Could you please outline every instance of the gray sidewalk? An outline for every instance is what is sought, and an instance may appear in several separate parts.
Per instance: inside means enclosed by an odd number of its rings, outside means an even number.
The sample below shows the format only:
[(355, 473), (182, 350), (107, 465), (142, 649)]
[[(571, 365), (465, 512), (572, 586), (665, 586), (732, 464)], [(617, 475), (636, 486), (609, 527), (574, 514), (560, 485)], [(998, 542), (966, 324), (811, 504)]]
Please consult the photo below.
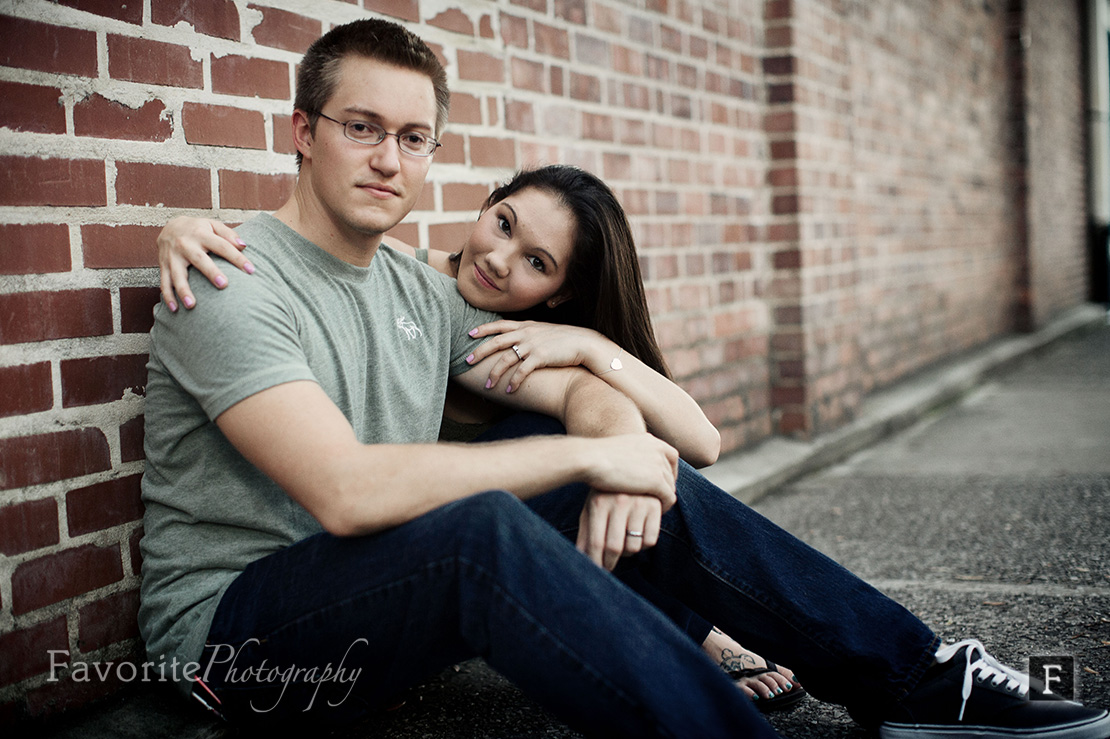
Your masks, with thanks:
[[(810, 443), (776, 440), (713, 466), (707, 476), (773, 520), (842, 563), (914, 611), (945, 639), (979, 638), (1005, 663), (1024, 670), (1029, 656), (1063, 655), (1075, 657), (1079, 698), (1091, 704), (1110, 705), (1110, 423), (1110, 332), (1103, 310), (1088, 305), (1035, 334), (1006, 339), (920, 375), (870, 399), (853, 425)], [(404, 707), (345, 737), (577, 737), (477, 661), (444, 673), (414, 692)], [(57, 739), (111, 737), (237, 737), (178, 704), (165, 692), (139, 692), (35, 730), (35, 735)], [(843, 710), (808, 700), (795, 713), (773, 717), (774, 726), (787, 737), (863, 737)]]

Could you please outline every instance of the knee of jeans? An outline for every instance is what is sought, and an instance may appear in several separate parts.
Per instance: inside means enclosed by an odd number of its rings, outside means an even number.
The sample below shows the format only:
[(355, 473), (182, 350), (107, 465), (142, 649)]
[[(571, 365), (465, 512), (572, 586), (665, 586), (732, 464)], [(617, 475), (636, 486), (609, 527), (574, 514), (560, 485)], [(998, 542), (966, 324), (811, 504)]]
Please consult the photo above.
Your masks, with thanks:
[(489, 553), (495, 550), (500, 542), (512, 539), (519, 535), (527, 538), (530, 527), (535, 525), (535, 516), (518, 497), (504, 490), (491, 490), (468, 497), (457, 502), (457, 525), (463, 541), (472, 543), (475, 551)]

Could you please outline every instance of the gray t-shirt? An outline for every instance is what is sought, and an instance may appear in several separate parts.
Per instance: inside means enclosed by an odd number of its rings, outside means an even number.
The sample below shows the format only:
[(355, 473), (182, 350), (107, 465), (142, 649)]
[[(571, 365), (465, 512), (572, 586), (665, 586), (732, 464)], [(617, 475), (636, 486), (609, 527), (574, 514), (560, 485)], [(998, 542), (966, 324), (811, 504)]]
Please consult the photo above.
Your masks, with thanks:
[(468, 370), (465, 358), (478, 344), (466, 332), (497, 317), (469, 306), (458, 292), (455, 281), (388, 247), (379, 248), (369, 268), (358, 268), (331, 256), (270, 215), (261, 215), (236, 229), (248, 243), (257, 274), (234, 276), (227, 288), (218, 291), (205, 280), (193, 280), (198, 307), (171, 313), (160, 304), (155, 312), (146, 395), (145, 448), (147, 461), (141, 489), (145, 505), (140, 626), (151, 660), (185, 664), (199, 660), (215, 609), (225, 588), (249, 563), (322, 530), (317, 520), (235, 450), (213, 422), (222, 412), (249, 396), (282, 383), (300, 380), (316, 381), (350, 421), (359, 440), (365, 443), (435, 442), (439, 429), (448, 377)]

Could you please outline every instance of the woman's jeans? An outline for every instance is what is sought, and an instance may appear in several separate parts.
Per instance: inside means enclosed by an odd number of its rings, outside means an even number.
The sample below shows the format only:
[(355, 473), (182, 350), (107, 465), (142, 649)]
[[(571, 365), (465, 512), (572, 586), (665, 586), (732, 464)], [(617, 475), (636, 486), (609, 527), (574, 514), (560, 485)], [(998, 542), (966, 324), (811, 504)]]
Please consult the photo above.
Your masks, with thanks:
[[(870, 722), (912, 689), (931, 660), (938, 640), (918, 619), (846, 570), (720, 490), (687, 465), (680, 462), (677, 504), (664, 515), (658, 545), (621, 562), (614, 576), (594, 564), (572, 545), (588, 489), (574, 484), (524, 502), (504, 491), (491, 491), (460, 500), (382, 533), (348, 539), (319, 534), (256, 561), (235, 579), (219, 603), (201, 664), (213, 663), (208, 680), (229, 719), (289, 726), (294, 722), (343, 723), (394, 703), (401, 692), (457, 662), (478, 656), (571, 726), (600, 736), (669, 737), (775, 736), (752, 703), (675, 623), (619, 579), (627, 571), (706, 618), (748, 648), (792, 668), (814, 697), (848, 706), (853, 715)], [(524, 414), (502, 432), (517, 436), (550, 431), (549, 421)]]

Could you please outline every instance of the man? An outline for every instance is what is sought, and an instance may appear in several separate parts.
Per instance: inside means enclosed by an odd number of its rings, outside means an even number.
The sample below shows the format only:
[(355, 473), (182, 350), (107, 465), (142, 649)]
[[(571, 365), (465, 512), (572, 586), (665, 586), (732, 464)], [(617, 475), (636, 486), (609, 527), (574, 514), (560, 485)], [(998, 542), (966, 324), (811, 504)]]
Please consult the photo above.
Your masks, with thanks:
[[(815, 695), (843, 703), (862, 721), (896, 736), (919, 734), (918, 724), (1051, 726), (1054, 736), (1099, 736), (1110, 728), (1110, 716), (1066, 703), (1029, 704), (1013, 676), (971, 644), (936, 653), (937, 638), (905, 610), (714, 487), (678, 460), (674, 449), (646, 433), (642, 417), (628, 400), (580, 368), (539, 370), (506, 401), (562, 420), (570, 435), (473, 445), (435, 445), (447, 380), (478, 390), (491, 358), (471, 369), (469, 330), (492, 317), (465, 305), (450, 279), (379, 246), (382, 234), (402, 219), (418, 196), (446, 119), (448, 98), (443, 70), (423, 42), (393, 23), (362, 20), (334, 29), (311, 46), (300, 69), (292, 126), (301, 169), (294, 195), (273, 215), (261, 215), (238, 229), (252, 243), (257, 275), (218, 292), (204, 284), (203, 306), (190, 312), (157, 311), (147, 388), (144, 571), (140, 624), (151, 658), (181, 664), (184, 689), (233, 720), (286, 726), (297, 719), (340, 724), (390, 704), (397, 692), (462, 659), (480, 656), (572, 725), (604, 736), (773, 736), (773, 732), (730, 680), (676, 627), (600, 565), (624, 554), (622, 564), (777, 659), (804, 667), (807, 686)], [(982, 681), (968, 697), (960, 694), (964, 674)]]

